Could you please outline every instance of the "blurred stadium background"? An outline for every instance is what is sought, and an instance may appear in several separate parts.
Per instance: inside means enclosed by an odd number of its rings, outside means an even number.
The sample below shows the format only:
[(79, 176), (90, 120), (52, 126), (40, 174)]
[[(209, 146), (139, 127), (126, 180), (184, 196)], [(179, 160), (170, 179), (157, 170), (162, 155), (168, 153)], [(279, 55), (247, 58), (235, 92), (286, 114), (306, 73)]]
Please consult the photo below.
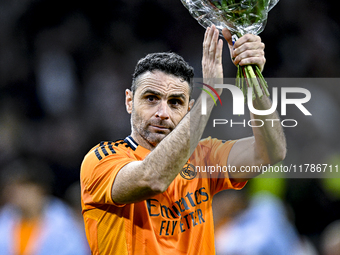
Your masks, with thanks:
[[(65, 201), (69, 188), (79, 182), (79, 171), (82, 158), (91, 147), (103, 140), (114, 140), (126, 137), (130, 132), (129, 115), (125, 113), (124, 90), (130, 87), (132, 74), (137, 60), (150, 52), (172, 51), (181, 55), (195, 68), (197, 77), (201, 77), (201, 52), (204, 30), (191, 16), (179, 0), (129, 0), (66, 1), (62, 0), (0, 0), (0, 164), (1, 168), (22, 157), (35, 157), (46, 162), (52, 170), (55, 178), (51, 194)], [(281, 0), (269, 14), (267, 26), (261, 36), (266, 48), (267, 63), (264, 72), (264, 77), (338, 78), (340, 68), (340, 19), (337, 1), (293, 0)], [(250, 200), (255, 193), (267, 190), (282, 203), (287, 219), (300, 237), (313, 247), (308, 254), (340, 254), (340, 248), (332, 250), (339, 253), (326, 253), (324, 246), (340, 245), (340, 231), (336, 221), (340, 219), (340, 185), (338, 179), (266, 179), (251, 183), (243, 196)], [(340, 164), (340, 141), (337, 123), (340, 118), (340, 87), (319, 88), (319, 96), (324, 98), (325, 104), (317, 107), (328, 107), (325, 120), (332, 124), (329, 129), (316, 127), (311, 123), (301, 123), (304, 132), (298, 134), (287, 130), (288, 156), (314, 158), (318, 163)], [(235, 77), (236, 69), (229, 60), (229, 52), (224, 50), (224, 72), (227, 77)], [(217, 222), (223, 222), (237, 216), (225, 208), (216, 208)], [(336, 237), (332, 244), (327, 243), (329, 233)], [(248, 208), (248, 204), (241, 204), (238, 209)], [(223, 193), (217, 199), (229, 195)]]

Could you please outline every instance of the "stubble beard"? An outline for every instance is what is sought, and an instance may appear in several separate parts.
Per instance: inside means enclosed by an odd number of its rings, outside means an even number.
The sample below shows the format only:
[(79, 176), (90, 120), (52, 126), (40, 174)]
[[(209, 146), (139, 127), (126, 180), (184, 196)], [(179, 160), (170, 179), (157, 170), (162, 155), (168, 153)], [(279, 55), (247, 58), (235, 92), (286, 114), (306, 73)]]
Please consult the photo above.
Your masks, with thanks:
[[(133, 128), (133, 132), (134, 132), (139, 135), (142, 139), (152, 147), (156, 147), (168, 134), (165, 132), (152, 132), (148, 129), (151, 124), (149, 121), (145, 121), (133, 108), (131, 115), (131, 124)], [(157, 123), (158, 125), (162, 125), (162, 123)]]

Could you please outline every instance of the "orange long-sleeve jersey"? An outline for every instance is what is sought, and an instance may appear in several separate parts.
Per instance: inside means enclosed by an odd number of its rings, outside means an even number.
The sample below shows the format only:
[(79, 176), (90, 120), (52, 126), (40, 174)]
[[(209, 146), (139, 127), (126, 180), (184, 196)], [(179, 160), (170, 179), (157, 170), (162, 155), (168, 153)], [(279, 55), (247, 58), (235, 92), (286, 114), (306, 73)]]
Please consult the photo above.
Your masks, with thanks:
[[(224, 141), (208, 138), (200, 141), (190, 160), (183, 168), (181, 172), (170, 185), (166, 191), (142, 202), (122, 205), (116, 203), (112, 200), (111, 191), (114, 180), (120, 169), (125, 165), (133, 161), (142, 160), (151, 152), (139, 145), (129, 136), (123, 140), (112, 142), (102, 142), (93, 148), (85, 157), (81, 167), (81, 190), (83, 214), (87, 238), (93, 254), (109, 255), (116, 254), (158, 254), (163, 255), (172, 254), (194, 255), (203, 254), (215, 254), (212, 206), (212, 197), (218, 192), (225, 189), (241, 189), (246, 183), (235, 183), (230, 180), (225, 172), (218, 172), (216, 168), (214, 175), (206, 172), (207, 167), (226, 166), (229, 153), (235, 141)], [(194, 170), (200, 169), (200, 173)]]

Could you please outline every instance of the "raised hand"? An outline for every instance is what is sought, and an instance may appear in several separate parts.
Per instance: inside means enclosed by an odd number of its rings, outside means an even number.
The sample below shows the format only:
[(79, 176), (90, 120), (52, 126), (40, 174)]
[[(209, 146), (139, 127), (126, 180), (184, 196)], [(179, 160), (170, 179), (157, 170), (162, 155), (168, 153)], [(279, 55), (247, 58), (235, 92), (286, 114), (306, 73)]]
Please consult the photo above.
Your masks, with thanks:
[(208, 79), (223, 78), (222, 55), (223, 43), (222, 39), (219, 39), (219, 30), (213, 25), (212, 27), (208, 27), (206, 30), (203, 43), (203, 47), (202, 68), (203, 78)]
[(261, 71), (262, 71), (264, 67), (266, 60), (264, 54), (264, 50), (265, 46), (260, 37), (256, 35), (250, 34), (245, 35), (240, 38), (233, 44), (230, 31), (226, 27), (222, 31), (223, 36), (227, 40), (232, 60), (235, 65), (239, 65), (244, 66), (242, 65), (257, 64)]

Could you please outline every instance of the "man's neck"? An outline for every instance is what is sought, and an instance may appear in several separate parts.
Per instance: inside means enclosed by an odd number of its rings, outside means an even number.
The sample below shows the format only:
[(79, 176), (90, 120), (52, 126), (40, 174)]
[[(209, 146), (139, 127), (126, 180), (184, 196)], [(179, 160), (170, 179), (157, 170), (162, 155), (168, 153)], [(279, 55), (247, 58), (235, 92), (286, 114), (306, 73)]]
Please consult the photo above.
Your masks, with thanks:
[(151, 144), (146, 140), (139, 135), (136, 135), (133, 131), (130, 136), (137, 142), (137, 144), (151, 151), (156, 147)]

